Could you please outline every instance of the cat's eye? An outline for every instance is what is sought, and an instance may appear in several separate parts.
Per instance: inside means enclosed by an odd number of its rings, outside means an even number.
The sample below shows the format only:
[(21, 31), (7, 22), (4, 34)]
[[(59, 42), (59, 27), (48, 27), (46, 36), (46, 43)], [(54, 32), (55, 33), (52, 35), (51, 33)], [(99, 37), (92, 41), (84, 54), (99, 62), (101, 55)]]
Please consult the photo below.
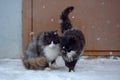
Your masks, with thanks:
[(65, 46), (61, 47), (64, 49), (65, 49)]
[(60, 43), (59, 39), (57, 38), (56, 38), (52, 41), (56, 44)]
[(56, 44), (60, 42), (58, 40), (54, 40), (55, 45)]
[(54, 35), (57, 35), (57, 32), (54, 32)]

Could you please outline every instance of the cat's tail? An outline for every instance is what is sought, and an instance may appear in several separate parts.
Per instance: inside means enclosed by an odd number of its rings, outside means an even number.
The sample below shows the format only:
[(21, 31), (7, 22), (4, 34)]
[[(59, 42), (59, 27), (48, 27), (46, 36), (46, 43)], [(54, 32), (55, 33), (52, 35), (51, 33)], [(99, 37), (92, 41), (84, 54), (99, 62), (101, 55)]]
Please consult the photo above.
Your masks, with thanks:
[(26, 69), (33, 69), (31, 70), (44, 69), (45, 67), (47, 62), (45, 58), (46, 57), (36, 57), (38, 58), (27, 59), (23, 58), (22, 61), (23, 61), (23, 65), (24, 65)]
[(73, 6), (69, 6), (71, 7), (67, 7), (66, 10), (65, 8), (60, 17), (61, 30), (63, 34), (64, 32), (64, 31), (72, 28), (72, 25), (70, 20), (69, 19), (69, 13), (71, 13), (73, 11), (74, 7)]

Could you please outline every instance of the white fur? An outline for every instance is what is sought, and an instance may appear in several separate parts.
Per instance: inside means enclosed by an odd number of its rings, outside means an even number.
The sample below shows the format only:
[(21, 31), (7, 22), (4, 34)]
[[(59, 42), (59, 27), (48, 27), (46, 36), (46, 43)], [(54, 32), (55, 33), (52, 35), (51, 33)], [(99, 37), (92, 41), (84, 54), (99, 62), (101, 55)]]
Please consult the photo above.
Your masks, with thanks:
[(54, 64), (51, 64), (51, 68), (57, 68), (57, 67), (56, 63), (52, 63)]
[(73, 58), (71, 57), (77, 53), (75, 51), (71, 51), (67, 53), (67, 57), (69, 58)]
[[(47, 46), (46, 45), (44, 49), (45, 55), (48, 61), (52, 61), (57, 58), (59, 53), (60, 53), (60, 49), (59, 44), (55, 44), (51, 43), (51, 44)], [(52, 45), (53, 46), (54, 44), (54, 47), (49, 46)]]
[(71, 51), (67, 53), (67, 57), (64, 57), (64, 59), (70, 62), (73, 61), (73, 55), (77, 54), (76, 53), (76, 51)]
[(53, 40), (50, 45), (47, 47), (54, 48), (56, 47), (54, 43), (53, 44)]
[(49, 67), (47, 67), (43, 70), (47, 71), (51, 71), (51, 68)]

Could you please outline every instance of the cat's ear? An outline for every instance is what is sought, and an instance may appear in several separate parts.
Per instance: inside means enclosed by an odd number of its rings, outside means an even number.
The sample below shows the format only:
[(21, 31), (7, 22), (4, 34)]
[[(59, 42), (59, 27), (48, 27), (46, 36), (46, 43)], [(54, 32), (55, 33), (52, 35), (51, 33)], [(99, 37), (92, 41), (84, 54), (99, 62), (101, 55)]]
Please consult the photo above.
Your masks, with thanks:
[(48, 33), (46, 32), (44, 32), (44, 36), (48, 36)]

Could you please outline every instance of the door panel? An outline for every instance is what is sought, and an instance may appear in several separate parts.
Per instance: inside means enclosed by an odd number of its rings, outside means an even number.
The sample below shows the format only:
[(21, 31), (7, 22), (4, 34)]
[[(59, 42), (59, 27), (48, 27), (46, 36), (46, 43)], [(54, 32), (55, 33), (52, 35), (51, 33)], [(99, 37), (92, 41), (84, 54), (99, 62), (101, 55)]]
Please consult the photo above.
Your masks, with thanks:
[(74, 11), (69, 15), (69, 17), (72, 23), (75, 27), (79, 29), (84, 33), (86, 41), (86, 51), (89, 52), (97, 51), (98, 52), (109, 52), (111, 51), (116, 52), (120, 52), (120, 8), (120, 0), (31, 0), (32, 2), (32, 26), (32, 30), (35, 34), (36, 35), (41, 32), (45, 31), (58, 30), (59, 34), (62, 34), (60, 33), (60, 29), (59, 18), (61, 13), (66, 7), (71, 6), (71, 5), (75, 7)]

